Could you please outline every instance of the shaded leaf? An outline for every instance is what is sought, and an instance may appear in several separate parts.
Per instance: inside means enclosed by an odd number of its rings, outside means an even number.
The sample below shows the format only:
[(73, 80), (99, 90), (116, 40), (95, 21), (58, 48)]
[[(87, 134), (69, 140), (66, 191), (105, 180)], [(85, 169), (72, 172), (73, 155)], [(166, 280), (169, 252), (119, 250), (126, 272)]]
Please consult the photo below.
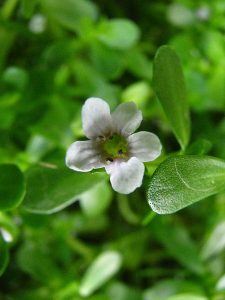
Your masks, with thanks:
[(81, 21), (85, 18), (93, 20), (97, 19), (98, 10), (97, 12), (97, 7), (92, 2), (85, 0), (63, 0), (65, 1), (57, 0), (42, 0), (42, 4), (46, 11), (49, 16), (56, 20), (61, 24), (67, 28), (71, 30), (80, 31)]
[(3, 239), (1, 233), (0, 234), (0, 277), (3, 274), (8, 264), (9, 259), (9, 255), (7, 245), (5, 241)]
[(176, 295), (168, 298), (165, 300), (206, 300), (209, 298), (206, 298), (206, 297), (193, 294), (178, 294), (180, 295)]
[(121, 49), (121, 50), (130, 48), (136, 44), (140, 36), (140, 32), (139, 29), (134, 22), (124, 19), (114, 19), (112, 20), (108, 20), (110, 21), (105, 20), (101, 23), (100, 24), (99, 29), (97, 35), (97, 39), (109, 47), (113, 48), (114, 49)]
[(121, 266), (122, 260), (122, 258), (119, 252), (112, 251), (108, 251), (99, 255), (96, 259), (90, 266), (86, 272), (82, 280), (80, 287), (80, 294), (83, 296), (88, 296), (90, 295), (99, 288), (105, 283), (114, 275), (117, 273)]
[(188, 107), (185, 83), (181, 65), (179, 59), (174, 50), (167, 46), (161, 46), (157, 52), (154, 60), (153, 77), (153, 82), (156, 93), (159, 100), (162, 106), (174, 133), (183, 150), (187, 145), (189, 140), (190, 132), (190, 126), (189, 111)]
[(225, 222), (222, 222), (216, 226), (210, 235), (207, 241), (203, 247), (202, 251), (202, 255), (203, 259), (207, 259), (214, 255), (218, 254), (219, 253), (224, 250), (225, 246)]
[(7, 210), (12, 209), (16, 207), (20, 204), (23, 199), (25, 192), (25, 182), (23, 174), (17, 166), (12, 164), (3, 164), (1, 165), (0, 166), (0, 210)]
[(161, 223), (159, 219), (151, 225), (155, 230), (156, 234), (156, 238), (162, 243), (172, 257), (182, 265), (189, 269), (191, 271), (197, 274), (202, 274), (204, 271), (204, 267), (200, 258), (198, 254), (198, 250), (195, 244), (191, 238), (188, 231), (185, 227), (180, 224), (175, 224), (171, 222), (166, 222), (165, 216)]
[(76, 200), (77, 200), (79, 195), (95, 186), (99, 182), (105, 179), (105, 173), (81, 173), (72, 171), (65, 167), (57, 167), (51, 166), (45, 165), (47, 166), (35, 166), (30, 168), (26, 174), (27, 182), (27, 193), (23, 205), (27, 211), (35, 213), (48, 214), (56, 212), (62, 209), (71, 204)]
[(97, 216), (105, 212), (106, 210), (109, 206), (111, 202), (113, 194), (111, 188), (107, 182), (100, 182), (102, 183), (98, 184), (91, 189), (84, 193), (79, 197), (80, 203), (82, 209), (86, 215), (92, 217)]

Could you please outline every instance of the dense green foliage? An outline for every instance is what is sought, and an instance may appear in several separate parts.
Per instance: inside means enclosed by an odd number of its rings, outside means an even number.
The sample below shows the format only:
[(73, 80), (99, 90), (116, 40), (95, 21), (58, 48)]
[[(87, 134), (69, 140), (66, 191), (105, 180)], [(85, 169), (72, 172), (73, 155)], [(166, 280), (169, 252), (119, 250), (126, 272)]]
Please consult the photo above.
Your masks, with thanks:
[[(1, 0), (0, 5), (0, 276), (0, 300), (83, 300), (221, 300), (225, 299), (225, 85), (225, 0), (170, 0), (114, 1), (94, 0)], [(108, 102), (112, 110), (121, 102), (134, 101), (142, 112), (144, 117), (140, 130), (151, 131), (158, 135), (163, 145), (162, 155), (155, 161), (147, 163), (143, 186), (131, 194), (124, 196), (113, 191), (104, 172), (78, 173), (65, 168), (65, 153), (72, 141), (85, 139), (81, 122), (81, 109), (85, 100), (91, 96), (101, 97)]]

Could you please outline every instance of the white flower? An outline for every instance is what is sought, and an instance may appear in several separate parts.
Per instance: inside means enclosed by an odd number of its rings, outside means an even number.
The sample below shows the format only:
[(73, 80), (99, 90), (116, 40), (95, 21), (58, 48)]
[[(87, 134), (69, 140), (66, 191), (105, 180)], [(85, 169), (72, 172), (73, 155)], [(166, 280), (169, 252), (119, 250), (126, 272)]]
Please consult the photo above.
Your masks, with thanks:
[(139, 126), (142, 120), (142, 114), (133, 102), (124, 103), (119, 105), (111, 115), (109, 106), (106, 102), (99, 98), (88, 98), (84, 104), (82, 110), (82, 122), (84, 133), (91, 140), (85, 141), (77, 141), (69, 146), (66, 156), (66, 165), (75, 171), (86, 172), (99, 168), (105, 167), (107, 173), (110, 174), (110, 179), (113, 189), (119, 193), (128, 194), (132, 192), (137, 188), (141, 186), (144, 174), (144, 166), (143, 162), (151, 161), (157, 158), (161, 152), (161, 144), (157, 136), (152, 133), (143, 131), (137, 133), (133, 133)]

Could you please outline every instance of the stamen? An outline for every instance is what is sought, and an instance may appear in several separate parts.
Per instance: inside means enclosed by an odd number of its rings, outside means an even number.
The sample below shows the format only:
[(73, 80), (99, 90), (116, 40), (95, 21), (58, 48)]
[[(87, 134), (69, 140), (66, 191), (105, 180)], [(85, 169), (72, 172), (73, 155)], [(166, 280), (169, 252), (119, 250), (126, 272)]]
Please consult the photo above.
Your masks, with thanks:
[(103, 136), (98, 136), (96, 139), (97, 142), (104, 141), (107, 139)]
[(109, 164), (114, 161), (113, 160), (111, 157), (107, 157), (106, 159), (106, 163)]

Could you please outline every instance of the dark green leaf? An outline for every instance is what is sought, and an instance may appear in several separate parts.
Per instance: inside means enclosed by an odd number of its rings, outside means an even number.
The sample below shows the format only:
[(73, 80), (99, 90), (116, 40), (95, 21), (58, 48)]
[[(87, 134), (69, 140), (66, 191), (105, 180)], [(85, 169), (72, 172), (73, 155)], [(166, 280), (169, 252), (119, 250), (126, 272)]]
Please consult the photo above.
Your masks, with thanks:
[(49, 16), (56, 20), (61, 24), (67, 28), (71, 30), (80, 31), (81, 21), (84, 19), (88, 19), (95, 20), (97, 17), (98, 12), (96, 7), (93, 2), (92, 2), (85, 0), (63, 0), (65, 1), (57, 0), (42, 0), (42, 4), (46, 11)]
[(0, 233), (0, 277), (3, 274), (7, 266), (9, 259), (9, 255), (7, 245), (5, 241), (3, 239)]
[(154, 60), (153, 77), (153, 82), (157, 96), (162, 106), (174, 133), (183, 150), (187, 145), (189, 140), (190, 130), (190, 123), (188, 105), (187, 101), (185, 83), (181, 65), (179, 59), (174, 50), (167, 46), (161, 46), (157, 52)]
[(160, 214), (168, 214), (173, 213), (189, 205), (207, 197), (217, 193), (225, 189), (225, 162), (216, 158), (205, 156), (193, 156), (178, 156), (170, 157), (157, 168), (151, 180), (148, 192), (148, 200), (150, 205), (154, 211)]
[(172, 257), (182, 265), (189, 269), (191, 271), (197, 274), (203, 274), (204, 270), (204, 267), (200, 258), (198, 254), (198, 250), (188, 231), (185, 227), (180, 224), (174, 224), (174, 222), (168, 222), (166, 216), (162, 219), (157, 219), (157, 222), (153, 222), (151, 226), (156, 233), (156, 237), (164, 246)]
[(154, 299), (161, 300), (166, 300), (171, 296), (175, 295), (182, 292), (183, 293), (192, 293), (201, 294), (202, 292), (201, 287), (198, 283), (190, 281), (183, 280), (177, 279), (169, 279), (160, 281), (151, 287), (144, 291), (143, 300), (156, 300)]
[(27, 181), (27, 193), (24, 202), (24, 207), (27, 211), (35, 213), (48, 214), (56, 212), (62, 209), (71, 204), (76, 200), (77, 200), (79, 195), (89, 190), (99, 182), (105, 179), (105, 173), (81, 173), (72, 171), (64, 167), (49, 166), (35, 166), (29, 169), (26, 175)]
[(17, 166), (12, 164), (3, 164), (1, 165), (0, 166), (0, 210), (8, 210), (16, 207), (20, 204), (23, 199), (25, 192), (25, 183), (24, 179), (23, 174)]

